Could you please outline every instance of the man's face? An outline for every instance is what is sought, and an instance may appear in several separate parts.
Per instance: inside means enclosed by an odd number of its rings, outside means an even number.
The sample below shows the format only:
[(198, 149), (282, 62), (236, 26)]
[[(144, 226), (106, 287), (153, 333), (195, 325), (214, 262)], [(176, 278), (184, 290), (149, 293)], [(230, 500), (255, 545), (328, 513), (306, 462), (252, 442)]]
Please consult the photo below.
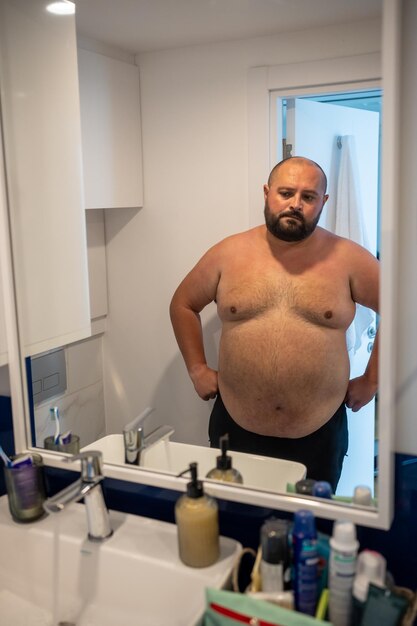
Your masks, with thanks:
[(264, 213), (266, 225), (269, 232), (280, 240), (291, 242), (300, 241), (306, 238), (314, 231), (319, 220), (324, 205), (329, 197), (325, 194), (324, 183), (320, 170), (312, 164), (306, 161), (294, 159), (283, 163), (278, 169), (269, 185), (264, 185), (265, 208)]

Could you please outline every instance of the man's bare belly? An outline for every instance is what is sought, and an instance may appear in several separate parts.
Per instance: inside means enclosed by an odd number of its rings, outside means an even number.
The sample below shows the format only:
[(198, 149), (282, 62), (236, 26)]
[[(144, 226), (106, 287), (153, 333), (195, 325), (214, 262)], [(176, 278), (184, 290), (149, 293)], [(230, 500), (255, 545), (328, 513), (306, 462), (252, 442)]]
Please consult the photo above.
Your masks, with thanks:
[(248, 320), (224, 323), (220, 345), (219, 366), (219, 390), (226, 408), (235, 421), (245, 429), (262, 435), (295, 438), (306, 436), (317, 430), (329, 420), (343, 402), (349, 379), (349, 360), (346, 347), (345, 330), (318, 325), (296, 316), (282, 316), (276, 309)]

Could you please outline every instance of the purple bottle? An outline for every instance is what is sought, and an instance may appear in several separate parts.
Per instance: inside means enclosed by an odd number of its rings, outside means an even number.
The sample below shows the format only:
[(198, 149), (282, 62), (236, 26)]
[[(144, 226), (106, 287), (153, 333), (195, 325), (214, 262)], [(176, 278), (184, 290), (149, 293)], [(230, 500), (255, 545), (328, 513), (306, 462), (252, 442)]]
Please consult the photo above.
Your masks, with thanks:
[(314, 516), (312, 512), (308, 510), (300, 510), (294, 514), (294, 523), (292, 535), (294, 568), (294, 589), (295, 607), (297, 611), (314, 616), (315, 614), (318, 597), (318, 565), (319, 561), (317, 547), (317, 535)]

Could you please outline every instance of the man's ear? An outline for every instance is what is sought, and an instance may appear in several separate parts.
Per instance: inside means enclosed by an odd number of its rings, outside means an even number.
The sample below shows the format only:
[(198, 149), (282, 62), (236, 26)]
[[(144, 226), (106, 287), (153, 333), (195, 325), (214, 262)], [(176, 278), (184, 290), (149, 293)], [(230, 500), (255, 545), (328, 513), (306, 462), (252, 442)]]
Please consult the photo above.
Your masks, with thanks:
[(327, 195), (326, 193), (323, 198), (323, 207), (324, 205), (327, 201), (329, 197), (328, 193)]
[(269, 186), (266, 184), (265, 183), (263, 187), (264, 195), (264, 199), (266, 199), (269, 191)]

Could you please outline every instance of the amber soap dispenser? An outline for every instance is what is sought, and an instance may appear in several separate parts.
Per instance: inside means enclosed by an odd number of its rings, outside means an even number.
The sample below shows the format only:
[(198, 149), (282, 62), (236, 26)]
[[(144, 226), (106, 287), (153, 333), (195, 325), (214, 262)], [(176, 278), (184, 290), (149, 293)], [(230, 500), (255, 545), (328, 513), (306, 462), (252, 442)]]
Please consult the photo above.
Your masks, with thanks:
[(187, 485), (186, 493), (177, 500), (175, 507), (175, 516), (178, 532), (179, 554), (181, 560), (185, 565), (198, 568), (210, 566), (219, 559), (219, 540), (218, 507), (214, 499), (204, 493), (203, 484), (197, 477), (197, 463), (190, 463), (189, 468), (180, 474), (180, 476), (188, 472), (191, 474), (191, 480)]
[(239, 484), (243, 484), (243, 479), (241, 473), (236, 469), (232, 467), (232, 458), (227, 454), (229, 443), (229, 438), (228, 433), (219, 438), (221, 453), (222, 454), (216, 457), (216, 467), (211, 470), (207, 473), (206, 478)]

